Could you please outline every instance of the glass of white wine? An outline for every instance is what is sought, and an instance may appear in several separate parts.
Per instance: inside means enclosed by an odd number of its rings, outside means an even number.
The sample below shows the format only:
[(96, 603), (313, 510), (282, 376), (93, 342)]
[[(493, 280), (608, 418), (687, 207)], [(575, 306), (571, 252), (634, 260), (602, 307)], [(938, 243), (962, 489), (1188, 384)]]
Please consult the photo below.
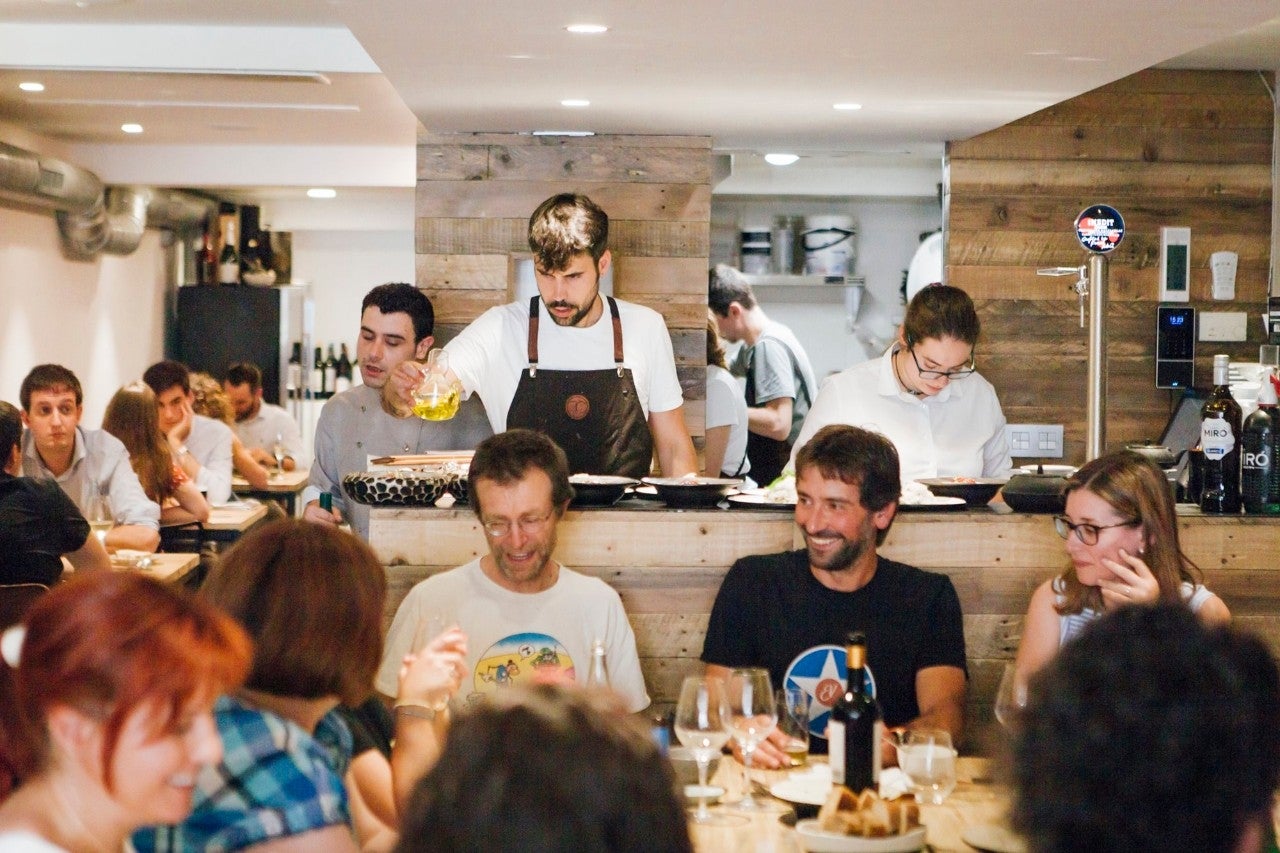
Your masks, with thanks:
[(272, 447), (272, 452), (276, 465), (276, 476), (279, 477), (283, 472), (283, 463), (286, 456), (286, 450), (282, 438), (282, 434), (278, 433)]
[(745, 824), (749, 821), (745, 817), (711, 812), (706, 803), (708, 769), (711, 759), (719, 753), (730, 737), (729, 723), (730, 713), (723, 680), (689, 676), (684, 679), (674, 719), (674, 728), (679, 741), (693, 754), (699, 773), (698, 806), (690, 819), (695, 823), (707, 825)]
[(1005, 665), (994, 704), (994, 713), (999, 723), (1007, 730), (1012, 730), (1027, 702), (1027, 687), (1020, 677), (1015, 663), (1010, 662)]
[(752, 780), (751, 773), (753, 756), (756, 748), (774, 729), (778, 719), (771, 679), (768, 670), (761, 668), (741, 668), (732, 670), (727, 682), (728, 700), (732, 721), (732, 736), (742, 749), (744, 768), (744, 795), (737, 808), (748, 811), (762, 811), (768, 807), (752, 796)]
[(105, 547), (105, 537), (114, 525), (115, 521), (108, 493), (100, 492), (90, 498), (85, 515), (92, 532)]

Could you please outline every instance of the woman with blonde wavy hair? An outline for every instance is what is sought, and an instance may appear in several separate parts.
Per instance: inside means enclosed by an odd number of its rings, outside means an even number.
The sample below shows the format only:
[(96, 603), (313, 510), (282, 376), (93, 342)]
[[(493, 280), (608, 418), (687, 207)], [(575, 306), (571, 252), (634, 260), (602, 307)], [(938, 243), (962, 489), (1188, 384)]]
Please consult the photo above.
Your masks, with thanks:
[(1164, 472), (1148, 459), (1131, 450), (1110, 452), (1085, 464), (1067, 480), (1065, 513), (1054, 518), (1056, 532), (1064, 539), (1072, 565), (1052, 580), (1044, 582), (1032, 595), (1017, 657), (1018, 678), (1023, 683), (1055, 655), (1059, 648), (1105, 612), (1125, 605), (1161, 602), (1186, 604), (1206, 624), (1230, 622), (1230, 614), (1225, 602), (1202, 586), (1199, 568), (1181, 551), (1173, 495)]
[(226, 423), (232, 430), (232, 456), (235, 472), (241, 475), (254, 489), (264, 490), (268, 487), (269, 472), (253, 458), (235, 432), (235, 420), (234, 409), (220, 382), (206, 372), (192, 372), (189, 377), (194, 398), (193, 409), (196, 413)]

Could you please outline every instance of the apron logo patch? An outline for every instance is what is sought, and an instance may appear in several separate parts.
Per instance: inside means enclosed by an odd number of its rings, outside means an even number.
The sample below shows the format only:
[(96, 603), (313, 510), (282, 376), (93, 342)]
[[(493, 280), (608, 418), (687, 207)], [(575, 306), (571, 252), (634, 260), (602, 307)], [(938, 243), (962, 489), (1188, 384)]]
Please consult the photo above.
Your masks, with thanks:
[(590, 403), (587, 397), (581, 394), (574, 394), (567, 398), (565, 402), (565, 412), (572, 420), (582, 420), (590, 413)]

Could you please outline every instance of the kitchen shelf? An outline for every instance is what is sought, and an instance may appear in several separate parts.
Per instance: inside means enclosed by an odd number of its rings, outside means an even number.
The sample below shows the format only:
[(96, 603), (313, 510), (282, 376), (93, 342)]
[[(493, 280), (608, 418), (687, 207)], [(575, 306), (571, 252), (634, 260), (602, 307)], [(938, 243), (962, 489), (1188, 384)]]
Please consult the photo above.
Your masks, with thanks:
[(744, 275), (744, 277), (753, 288), (762, 287), (812, 287), (828, 290), (842, 286), (859, 287), (865, 287), (865, 278), (858, 276), (791, 275), (777, 274), (767, 274), (763, 275)]
[(839, 303), (845, 306), (846, 327), (849, 332), (854, 330), (863, 295), (865, 291), (865, 277), (856, 276), (788, 275), (743, 275), (754, 291), (767, 301), (795, 303)]

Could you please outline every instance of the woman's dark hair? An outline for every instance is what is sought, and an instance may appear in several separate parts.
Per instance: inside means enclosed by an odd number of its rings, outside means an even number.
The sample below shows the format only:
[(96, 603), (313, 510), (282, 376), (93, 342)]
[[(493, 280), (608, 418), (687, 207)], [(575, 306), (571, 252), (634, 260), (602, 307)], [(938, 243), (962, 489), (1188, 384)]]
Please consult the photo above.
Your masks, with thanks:
[(708, 365), (714, 365), (723, 369), (727, 369), (724, 349), (718, 334), (718, 329), (713, 316), (709, 310), (707, 325), (707, 345), (706, 356)]
[(453, 724), (438, 763), (417, 786), (404, 819), (398, 853), (563, 853), (686, 853), (692, 849), (683, 808), (677, 796), (672, 768), (649, 737), (613, 700), (569, 686), (545, 684), (495, 693), (462, 714)]
[(956, 287), (945, 285), (929, 285), (918, 291), (909, 304), (903, 322), (903, 330), (907, 345), (912, 346), (928, 339), (952, 338), (973, 346), (977, 343), (980, 333), (980, 322), (972, 300), (964, 291)]

